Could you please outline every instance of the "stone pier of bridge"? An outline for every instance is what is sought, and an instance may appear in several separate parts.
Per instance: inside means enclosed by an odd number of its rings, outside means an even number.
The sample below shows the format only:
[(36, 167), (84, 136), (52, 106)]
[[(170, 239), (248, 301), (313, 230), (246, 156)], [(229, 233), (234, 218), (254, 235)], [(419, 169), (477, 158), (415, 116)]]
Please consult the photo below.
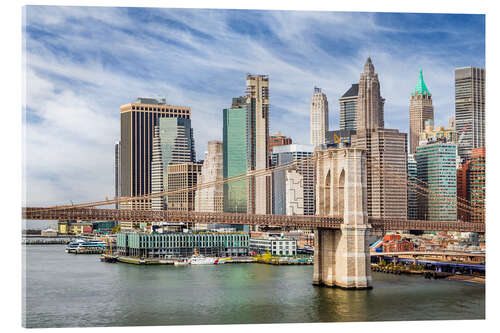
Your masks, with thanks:
[(327, 150), (315, 150), (316, 170), (316, 214), (324, 216), (343, 216), (344, 221), (340, 229), (319, 228), (315, 230), (315, 246), (313, 284), (321, 286), (338, 287), (349, 289), (367, 289), (372, 287), (372, 281), (370, 263), (370, 258), (367, 235), (371, 227), (368, 223), (366, 192), (366, 158), (364, 150), (355, 148), (328, 148)]

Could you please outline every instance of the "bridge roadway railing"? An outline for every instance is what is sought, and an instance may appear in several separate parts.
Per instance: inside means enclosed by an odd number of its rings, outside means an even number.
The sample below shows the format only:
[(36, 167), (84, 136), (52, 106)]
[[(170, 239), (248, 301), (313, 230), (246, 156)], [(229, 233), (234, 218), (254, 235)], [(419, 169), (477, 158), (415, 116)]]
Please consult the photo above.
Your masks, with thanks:
[(386, 231), (393, 230), (411, 230), (434, 231), (446, 231), (469, 232), (474, 232), (485, 233), (485, 224), (483, 223), (466, 222), (458, 221), (439, 221), (417, 220), (396, 219), (384, 218), (379, 218), (369, 217), (369, 223), (374, 229)]
[[(22, 214), (24, 219), (35, 220), (76, 220), (99, 221), (110, 220), (136, 222), (155, 222), (170, 221), (175, 222), (233, 224), (289, 226), (309, 228), (316, 228), (320, 227), (338, 229), (343, 222), (343, 218), (335, 216), (304, 216), (266, 215), (231, 213), (220, 213), (162, 210), (164, 211), (145, 210), (105, 209), (89, 208), (55, 209), (24, 207)], [(485, 223), (480, 223), (453, 221), (436, 221), (376, 218), (370, 217), (368, 221), (372, 228), (383, 231), (396, 230), (450, 231), (469, 232), (485, 232)]]
[(308, 228), (315, 228), (319, 227), (339, 229), (344, 218), (332, 216), (297, 216), (269, 215), (246, 214), (236, 213), (219, 213), (184, 211), (172, 211), (165, 210), (161, 211), (145, 210), (129, 210), (80, 208), (59, 210), (55, 209), (50, 210), (42, 208), (23, 208), (23, 218), (33, 220), (78, 220), (99, 221), (108, 220), (138, 222), (156, 222), (169, 221), (173, 222), (202, 223), (235, 224), (258, 225), (292, 226)]

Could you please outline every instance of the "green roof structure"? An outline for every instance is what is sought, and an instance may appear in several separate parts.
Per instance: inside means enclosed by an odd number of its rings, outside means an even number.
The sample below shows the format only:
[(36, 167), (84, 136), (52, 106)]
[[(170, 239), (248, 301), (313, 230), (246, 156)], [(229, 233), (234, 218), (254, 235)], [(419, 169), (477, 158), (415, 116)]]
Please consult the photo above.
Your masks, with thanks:
[(423, 79), (422, 69), (420, 69), (419, 79), (418, 80), (417, 85), (412, 94), (412, 96), (419, 95), (417, 94), (423, 95), (425, 94), (429, 96), (432, 96), (425, 84), (424, 80)]

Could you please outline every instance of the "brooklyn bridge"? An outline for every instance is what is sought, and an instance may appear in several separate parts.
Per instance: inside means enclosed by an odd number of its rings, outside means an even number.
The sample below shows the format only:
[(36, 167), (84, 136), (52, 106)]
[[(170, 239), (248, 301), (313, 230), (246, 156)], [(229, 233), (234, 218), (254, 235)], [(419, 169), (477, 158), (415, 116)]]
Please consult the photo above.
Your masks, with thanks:
[[(315, 253), (313, 283), (317, 285), (334, 286), (351, 289), (362, 289), (371, 288), (370, 256), (367, 241), (367, 234), (372, 230), (386, 231), (391, 230), (452, 231), (485, 233), (485, 224), (462, 221), (409, 220), (402, 218), (367, 216), (366, 171), (367, 162), (365, 150), (356, 148), (330, 148), (325, 150), (318, 150), (314, 152), (315, 174), (316, 215), (291, 216), (229, 213), (213, 213), (189, 211), (95, 208), (116, 203), (121, 204), (150, 199), (154, 197), (165, 196), (184, 191), (193, 191), (203, 188), (264, 175), (282, 168), (289, 168), (291, 164), (262, 170), (222, 180), (173, 191), (168, 191), (136, 197), (121, 198), (74, 205), (46, 207), (22, 207), (22, 218), (30, 220), (68, 220), (148, 222), (175, 221), (190, 223), (243, 224), (245, 225), (293, 227), (315, 229)], [(455, 204), (458, 208), (473, 213), (479, 211), (468, 203), (440, 196), (423, 184), (417, 184), (404, 179), (388, 167), (380, 172), (391, 174), (394, 181), (408, 182), (408, 186), (422, 195), (436, 197), (443, 201)], [(307, 158), (292, 163), (305, 163)]]

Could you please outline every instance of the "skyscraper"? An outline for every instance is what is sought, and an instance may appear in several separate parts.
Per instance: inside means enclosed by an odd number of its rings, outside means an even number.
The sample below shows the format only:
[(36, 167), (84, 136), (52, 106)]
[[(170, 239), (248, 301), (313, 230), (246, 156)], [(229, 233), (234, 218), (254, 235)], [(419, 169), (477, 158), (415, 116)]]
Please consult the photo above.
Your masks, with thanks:
[[(168, 165), (167, 180), (167, 186), (169, 190), (176, 190), (196, 186), (201, 169), (201, 164), (189, 162), (188, 163), (174, 164)], [(193, 211), (195, 207), (195, 190), (190, 190), (188, 191), (184, 191), (169, 195), (167, 198), (167, 204), (168, 210), (181, 211)]]
[[(157, 120), (157, 125), (154, 126), (153, 147), (151, 167), (151, 175), (152, 193), (164, 192), (168, 190), (167, 174), (169, 165), (172, 165), (191, 162), (194, 163), (196, 159), (193, 130), (191, 126), (191, 119), (177, 117), (173, 118), (161, 118)], [(160, 197), (152, 198), (152, 209), (163, 209), (165, 198)]]
[(485, 72), (484, 68), (470, 67), (455, 69), (455, 110), (456, 130), (459, 136), (463, 133), (463, 138), (458, 146), (458, 154), (463, 158), (468, 159), (471, 155), (473, 148), (485, 147)]
[[(269, 127), (269, 79), (268, 75), (252, 75), (248, 74), (246, 78), (246, 101), (248, 112), (248, 122), (247, 126), (248, 134), (248, 171), (261, 170), (265, 169), (269, 166), (268, 151)], [(251, 176), (249, 180), (248, 213), (257, 214), (267, 214), (271, 212), (271, 175), (260, 175), (258, 176)]]
[[(121, 178), (120, 177), (120, 154), (121, 148), (120, 141), (119, 141), (115, 143), (115, 198), (117, 198), (121, 196), (120, 185)], [(119, 204), (115, 202), (115, 209), (119, 209)]]
[(407, 218), (408, 214), (407, 210), (408, 206), (407, 197), (407, 137), (406, 133), (400, 133), (395, 129), (378, 129), (376, 130), (369, 130), (359, 131), (351, 137), (352, 146), (358, 148), (362, 148), (366, 150), (367, 169), (367, 208), (368, 216), (386, 218)]
[(410, 146), (409, 153), (414, 155), (419, 139), (419, 135), (424, 129), (425, 121), (429, 120), (434, 121), (434, 111), (431, 94), (428, 89), (423, 79), (422, 69), (420, 69), (419, 79), (415, 88), (410, 97), (409, 116), (409, 127), (410, 135), (409, 133)]
[(322, 93), (321, 88), (315, 87), (311, 102), (310, 115), (310, 141), (311, 145), (316, 146), (326, 143), (326, 135), (328, 131), (329, 127), (328, 102), (326, 95)]
[(356, 148), (365, 149), (367, 165), (367, 211), (369, 216), (388, 218), (407, 218), (407, 146), (407, 135), (394, 129), (384, 129), (384, 100), (380, 94), (380, 87), (378, 76), (375, 72), (371, 59), (368, 58), (364, 66), (364, 71), (360, 76), (357, 104), (356, 134), (351, 136), (351, 145)]
[[(409, 184), (408, 187), (408, 220), (414, 220), (418, 219), (418, 191), (417, 193), (418, 188), (417, 186), (413, 186)], [(413, 184), (419, 185), (417, 177), (417, 164), (413, 154), (408, 154), (408, 160), (407, 164), (408, 172), (408, 181)]]
[[(220, 141), (208, 141), (208, 150), (203, 164), (201, 168), (201, 172), (198, 181), (198, 185), (201, 185), (218, 181), (223, 180), (223, 143)], [(223, 212), (223, 184), (196, 190), (195, 199), (195, 210), (202, 212)]]
[[(470, 193), (468, 186), (468, 181), (469, 169), (470, 161), (466, 161), (461, 163), (457, 169), (457, 200), (459, 203), (466, 204), (470, 197), (469, 195)], [(470, 221), (470, 211), (465, 207), (461, 205), (457, 205), (457, 218), (462, 221)]]
[(472, 149), (469, 168), (468, 171), (468, 179), (469, 201), (475, 211), (471, 214), (471, 222), (485, 222), (485, 178), (486, 174), (485, 169), (485, 148), (482, 147)]
[(356, 109), (356, 130), (375, 129), (384, 128), (384, 107), (385, 99), (382, 98), (380, 94), (380, 85), (378, 77), (376, 73), (370, 57), (369, 56), (364, 66), (364, 71), (361, 75), (358, 87), (358, 95)]
[[(172, 117), (179, 118), (190, 119), (191, 111), (189, 107), (167, 105), (165, 100), (159, 101), (149, 98), (138, 98), (135, 102), (123, 105), (120, 108), (121, 127), (120, 132), (121, 153), (120, 156), (120, 175), (121, 197), (139, 196), (151, 193), (151, 169), (153, 142), (154, 126), (158, 124), (159, 119)], [(146, 199), (130, 203), (119, 204), (121, 208), (147, 209), (151, 209), (151, 200)]]
[[(246, 174), (248, 167), (248, 153), (247, 146), (248, 138), (247, 134), (248, 110), (245, 97), (233, 98), (232, 108), (223, 109), (223, 178), (225, 179)], [(228, 182), (223, 185), (224, 199), (224, 212), (243, 213), (247, 213), (249, 182), (247, 178), (239, 181)]]
[(430, 142), (418, 146), (416, 149), (415, 158), (417, 162), (417, 176), (420, 181), (430, 192), (428, 195), (419, 195), (419, 219), (439, 221), (457, 221), (457, 207), (456, 202), (457, 198), (456, 163), (456, 144), (442, 141), (428, 141)]
[[(152, 188), (151, 193), (160, 193), (164, 191), (164, 176), (162, 156), (160, 141), (159, 130), (159, 126), (154, 126), (153, 145), (152, 155), (151, 170), (151, 184)], [(159, 197), (155, 197), (151, 199), (151, 206), (152, 210), (162, 210), (166, 207), (166, 203), (163, 196)]]
[[(290, 215), (292, 211), (299, 216), (298, 212), (303, 212), (299, 215), (315, 215), (315, 194), (314, 171), (314, 161), (308, 160), (294, 166), (289, 169), (285, 169), (274, 171), (272, 176), (273, 196), (273, 204), (272, 213), (279, 215)], [(291, 145), (276, 146), (273, 150), (272, 160), (274, 165), (286, 165), (312, 156), (314, 150), (314, 146), (308, 145), (291, 144)], [(302, 190), (298, 190), (296, 186), (302, 186)]]
[(358, 94), (359, 84), (355, 83), (357, 84), (352, 84), (351, 88), (347, 91), (342, 96), (339, 100), (340, 108), (340, 130), (356, 130), (356, 113), (358, 98)]

